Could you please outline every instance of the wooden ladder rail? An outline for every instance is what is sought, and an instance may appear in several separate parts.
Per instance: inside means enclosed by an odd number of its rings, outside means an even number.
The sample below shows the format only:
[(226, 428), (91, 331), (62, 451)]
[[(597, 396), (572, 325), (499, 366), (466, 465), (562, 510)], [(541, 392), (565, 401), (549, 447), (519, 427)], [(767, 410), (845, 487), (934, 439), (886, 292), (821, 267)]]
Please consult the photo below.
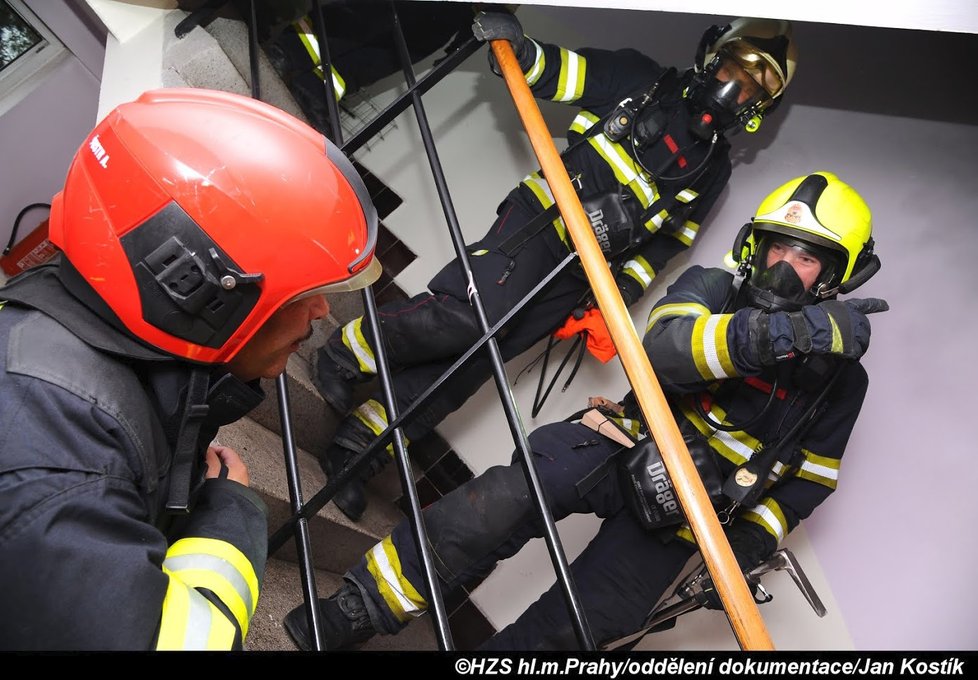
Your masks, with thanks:
[(491, 40), (490, 45), (581, 261), (627, 376), (652, 435), (659, 447), (683, 509), (718, 593), (733, 631), (743, 650), (773, 650), (773, 644), (676, 423), (633, 324), (541, 113), (508, 40)]

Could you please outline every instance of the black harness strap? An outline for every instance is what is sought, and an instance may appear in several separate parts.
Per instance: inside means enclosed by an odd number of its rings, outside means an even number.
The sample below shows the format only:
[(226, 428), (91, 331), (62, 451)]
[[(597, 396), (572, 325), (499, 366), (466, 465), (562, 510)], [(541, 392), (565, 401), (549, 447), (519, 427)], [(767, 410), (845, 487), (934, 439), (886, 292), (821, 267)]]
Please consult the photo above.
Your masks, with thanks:
[(170, 485), (166, 506), (167, 511), (171, 513), (184, 513), (189, 511), (189, 502), (197, 452), (197, 441), (202, 424), (209, 412), (207, 397), (209, 382), (209, 375), (206, 369), (194, 367), (191, 371), (183, 413), (174, 448), (173, 459), (171, 466)]

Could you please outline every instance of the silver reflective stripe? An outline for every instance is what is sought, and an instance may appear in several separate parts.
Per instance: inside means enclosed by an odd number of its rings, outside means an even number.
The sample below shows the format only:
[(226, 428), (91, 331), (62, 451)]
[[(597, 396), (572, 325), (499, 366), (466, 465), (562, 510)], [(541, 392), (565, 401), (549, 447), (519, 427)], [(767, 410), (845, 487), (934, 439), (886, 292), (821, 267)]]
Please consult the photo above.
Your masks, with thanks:
[(218, 575), (226, 581), (240, 597), (246, 608), (247, 614), (250, 615), (255, 609), (251, 595), (251, 591), (245, 579), (235, 567), (224, 559), (216, 556), (198, 553), (198, 554), (167, 557), (163, 564), (167, 569), (175, 573), (186, 570), (201, 570), (211, 572)]
[(361, 328), (362, 316), (344, 326), (343, 331), (346, 346), (354, 353), (364, 373), (375, 374), (377, 373), (376, 363), (370, 348), (364, 346), (365, 339), (363, 337)]
[(212, 618), (214, 613), (213, 605), (200, 594), (193, 589), (189, 589), (188, 617), (182, 649), (187, 650), (208, 650), (211, 630), (213, 622)]

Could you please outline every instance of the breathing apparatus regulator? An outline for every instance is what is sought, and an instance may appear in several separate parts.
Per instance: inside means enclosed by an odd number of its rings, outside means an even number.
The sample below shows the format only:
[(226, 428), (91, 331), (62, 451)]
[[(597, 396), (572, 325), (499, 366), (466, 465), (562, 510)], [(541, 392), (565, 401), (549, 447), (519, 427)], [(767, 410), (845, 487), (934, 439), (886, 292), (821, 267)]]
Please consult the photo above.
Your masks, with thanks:
[[(789, 22), (752, 19), (739, 19), (727, 25), (712, 27), (705, 32), (698, 47), (694, 67), (680, 77), (674, 68), (666, 70), (648, 91), (638, 96), (625, 98), (604, 122), (603, 131), (608, 140), (619, 142), (627, 136), (632, 147), (633, 155), (645, 173), (654, 181), (681, 181), (697, 174), (708, 162), (721, 135), (734, 132), (741, 128), (754, 133), (759, 127), (762, 116), (775, 108), (795, 69), (796, 51)], [(664, 171), (674, 161), (675, 153), (661, 169), (650, 169), (644, 164), (641, 151), (661, 141), (669, 121), (665, 108), (677, 102), (669, 101), (669, 94), (677, 90), (691, 114), (689, 130), (694, 138), (711, 145), (698, 165), (675, 176), (665, 176)]]
[[(683, 89), (675, 68), (670, 68), (661, 75), (649, 90), (637, 97), (629, 97), (623, 100), (610, 115), (604, 124), (603, 133), (611, 142), (619, 142), (628, 136), (635, 160), (652, 181), (682, 181), (699, 173), (708, 164), (719, 137), (719, 132), (715, 131), (704, 139), (696, 135), (697, 141), (709, 141), (710, 146), (697, 165), (679, 174), (668, 176), (664, 172), (681, 154), (680, 150), (674, 149), (662, 167), (654, 170), (645, 165), (642, 151), (663, 140), (671, 116), (665, 110), (669, 104), (678, 104), (678, 95), (674, 101), (669, 101), (671, 92)], [(660, 90), (666, 90), (660, 96)]]
[(793, 77), (797, 62), (797, 46), (792, 37), (792, 27), (788, 21), (750, 18), (739, 18), (727, 25), (716, 25), (704, 32), (698, 47), (691, 80), (685, 94), (694, 115), (691, 131), (705, 139), (716, 131), (732, 133), (742, 128), (751, 133), (759, 129), (762, 117), (776, 108), (784, 91)]

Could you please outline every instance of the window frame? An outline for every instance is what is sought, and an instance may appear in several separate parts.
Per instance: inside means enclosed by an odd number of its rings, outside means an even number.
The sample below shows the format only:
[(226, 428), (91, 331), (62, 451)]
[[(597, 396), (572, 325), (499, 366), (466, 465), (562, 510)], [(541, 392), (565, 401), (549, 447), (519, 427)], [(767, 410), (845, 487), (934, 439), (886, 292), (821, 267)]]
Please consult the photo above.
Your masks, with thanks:
[(0, 0), (5, 4), (36, 32), (40, 35), (41, 41), (9, 64), (0, 71), (0, 114), (4, 113), (27, 94), (37, 83), (37, 77), (61, 61), (67, 53), (66, 47), (22, 0)]

